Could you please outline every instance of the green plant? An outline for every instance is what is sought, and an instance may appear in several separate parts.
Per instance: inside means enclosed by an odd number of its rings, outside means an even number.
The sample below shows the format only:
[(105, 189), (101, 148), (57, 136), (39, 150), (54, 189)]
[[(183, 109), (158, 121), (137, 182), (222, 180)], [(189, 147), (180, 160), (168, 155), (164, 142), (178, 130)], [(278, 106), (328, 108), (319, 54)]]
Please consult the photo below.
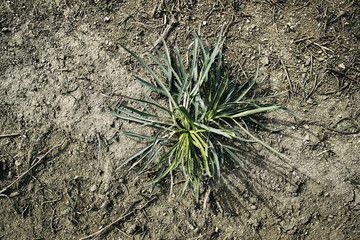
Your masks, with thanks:
[[(155, 80), (156, 85), (135, 76), (140, 83), (161, 94), (169, 101), (168, 106), (163, 105), (149, 96), (144, 99), (126, 97), (142, 106), (142, 110), (126, 105), (121, 105), (114, 108), (118, 111), (111, 113), (120, 118), (137, 123), (141, 126), (154, 127), (158, 132), (153, 136), (144, 135), (133, 130), (129, 131), (119, 131), (123, 134), (132, 137), (149, 140), (149, 144), (138, 150), (122, 162), (119, 168), (134, 160), (133, 166), (141, 165), (138, 175), (154, 167), (158, 168), (158, 176), (150, 183), (155, 184), (176, 168), (181, 168), (185, 181), (179, 197), (183, 194), (188, 185), (192, 184), (197, 200), (199, 195), (200, 182), (201, 176), (215, 177), (220, 178), (220, 165), (225, 161), (225, 156), (229, 156), (242, 165), (242, 162), (236, 153), (240, 149), (225, 143), (230, 141), (243, 143), (250, 142), (257, 142), (274, 152), (286, 158), (268, 145), (260, 140), (251, 133), (248, 127), (248, 122), (264, 127), (254, 116), (260, 113), (278, 109), (289, 110), (277, 104), (258, 103), (271, 97), (245, 99), (245, 97), (254, 85), (257, 76), (239, 85), (238, 77), (230, 79), (228, 75), (223, 73), (221, 49), (224, 41), (220, 35), (215, 46), (211, 51), (208, 44), (204, 45), (201, 40), (198, 33), (194, 32), (193, 49), (191, 53), (191, 62), (186, 68), (180, 56), (179, 49), (175, 46), (175, 53), (172, 57), (166, 44), (163, 39), (164, 55), (156, 49), (159, 59), (150, 56), (168, 80), (164, 83), (159, 76), (138, 56), (121, 44), (124, 49), (140, 62)], [(149, 109), (156, 109), (157, 113)]]

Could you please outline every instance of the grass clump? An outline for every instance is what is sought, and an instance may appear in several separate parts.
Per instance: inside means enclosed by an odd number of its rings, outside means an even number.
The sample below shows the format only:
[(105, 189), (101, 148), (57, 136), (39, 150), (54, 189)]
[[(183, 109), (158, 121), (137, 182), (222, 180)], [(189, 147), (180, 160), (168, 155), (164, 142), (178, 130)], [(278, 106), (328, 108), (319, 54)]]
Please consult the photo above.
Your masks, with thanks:
[(133, 161), (133, 166), (140, 165), (138, 175), (156, 167), (158, 171), (157, 176), (151, 183), (155, 184), (165, 177), (172, 171), (179, 168), (183, 174), (185, 181), (179, 198), (190, 184), (198, 201), (200, 185), (203, 176), (220, 178), (221, 165), (229, 156), (240, 164), (243, 164), (236, 152), (240, 150), (224, 142), (239, 142), (243, 144), (250, 142), (258, 142), (270, 150), (284, 156), (253, 135), (247, 126), (248, 122), (265, 127), (253, 117), (260, 113), (278, 109), (289, 110), (282, 106), (274, 104), (260, 103), (271, 97), (246, 99), (246, 96), (254, 85), (257, 76), (240, 84), (237, 77), (231, 78), (223, 72), (221, 51), (224, 41), (219, 35), (215, 47), (211, 50), (208, 43), (204, 44), (200, 39), (199, 34), (195, 31), (189, 66), (185, 67), (176, 45), (173, 57), (163, 39), (164, 55), (156, 49), (158, 57), (150, 56), (161, 70), (167, 81), (164, 81), (137, 55), (122, 45), (123, 48), (139, 61), (142, 65), (155, 80), (155, 85), (137, 76), (134, 76), (140, 83), (165, 97), (169, 102), (166, 107), (148, 95), (146, 99), (128, 98), (142, 106), (141, 109), (123, 105), (115, 107), (116, 111), (111, 113), (119, 118), (140, 124), (140, 126), (152, 127), (157, 130), (153, 137), (132, 131), (120, 131), (122, 134), (140, 139), (145, 139), (149, 141), (147, 145), (139, 149), (121, 163), (119, 168)]

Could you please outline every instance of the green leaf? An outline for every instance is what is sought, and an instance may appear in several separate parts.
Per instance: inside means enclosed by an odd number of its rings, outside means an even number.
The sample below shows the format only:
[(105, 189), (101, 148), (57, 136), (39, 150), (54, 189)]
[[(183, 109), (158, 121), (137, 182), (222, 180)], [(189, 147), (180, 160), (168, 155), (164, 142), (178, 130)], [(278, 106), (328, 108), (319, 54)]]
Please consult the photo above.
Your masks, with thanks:
[[(154, 127), (164, 128), (163, 124), (164, 125), (169, 125), (169, 123), (167, 122), (163, 122), (156, 120), (147, 119), (147, 118), (140, 116), (142, 115), (135, 114), (131, 112), (125, 110), (119, 107), (115, 106), (113, 107), (120, 112), (121, 112), (127, 115), (124, 115), (110, 111), (111, 115), (112, 113), (113, 115), (123, 119), (133, 121), (147, 125), (156, 126)], [(169, 120), (167, 119), (166, 119), (164, 120)]]
[[(121, 48), (122, 47), (128, 52), (142, 64), (149, 73), (153, 76), (156, 81), (161, 87), (161, 88), (166, 96), (167, 96), (174, 106), (177, 106), (177, 104), (174, 100), (172, 96), (167, 88), (164, 84), (159, 78), (147, 64), (139, 57), (131, 51), (124, 46), (125, 45), (120, 44)], [(165, 44), (164, 47), (167, 51), (167, 48)], [(168, 55), (168, 50), (167, 53)], [(152, 86), (151, 83), (150, 85)]]
[(209, 139), (209, 148), (211, 152), (213, 155), (213, 157), (216, 168), (218, 181), (220, 181), (220, 166), (218, 154), (212, 142)]
[[(163, 148), (163, 145), (160, 146), (160, 147), (155, 150), (157, 151), (151, 151), (153, 152), (148, 159), (139, 170), (137, 173), (135, 178), (136, 178), (140, 175), (145, 171), (146, 171), (150, 163), (152, 163), (155, 158)], [(155, 146), (158, 144), (153, 145)]]
[[(256, 76), (254, 76), (252, 81), (245, 91), (233, 102), (237, 102), (239, 101), (248, 93), (255, 83), (258, 75), (258, 71), (257, 70), (255, 75)], [(241, 88), (244, 86), (239, 87)]]
[(121, 163), (116, 170), (120, 169), (121, 167), (125, 165), (132, 160), (141, 155), (152, 147), (153, 143), (145, 147), (140, 149), (136, 152), (127, 158), (123, 161)]
[(150, 140), (154, 140), (169, 141), (176, 141), (176, 139), (166, 138), (162, 138), (150, 136), (145, 135), (132, 132), (126, 131), (122, 131), (118, 130), (118, 132), (130, 137), (139, 138)]
[(239, 123), (235, 121), (235, 124), (236, 122), (238, 126), (252, 138), (265, 147), (271, 151), (284, 158), (285, 159), (290, 161), (290, 159), (285, 155), (279, 152), (264, 142), (257, 138), (246, 129), (239, 124)]
[(164, 91), (164, 90), (153, 85), (146, 81), (141, 79), (140, 77), (134, 76), (140, 83), (147, 87), (148, 87), (153, 90), (159, 92), (164, 95), (167, 96), (166, 91)]
[(180, 56), (179, 50), (177, 46), (177, 44), (175, 47), (177, 60), (179, 64), (179, 68), (181, 72), (182, 76), (183, 81), (184, 80), (183, 82), (187, 81), (187, 74), (185, 73), (185, 69)]
[(228, 117), (233, 119), (238, 118), (239, 118), (255, 114), (263, 112), (271, 111), (272, 110), (279, 109), (280, 107), (281, 106), (273, 105), (272, 106), (264, 107), (262, 107), (246, 111), (242, 112), (239, 113), (234, 115), (228, 116), (222, 116), (224, 117)]
[[(123, 96), (126, 97), (128, 99), (134, 100), (135, 102), (139, 102), (148, 104), (154, 106), (158, 108), (170, 116), (173, 116), (173, 112), (172, 112), (160, 104), (156, 102), (156, 101), (152, 99), (148, 96), (147, 97), (151, 100), (149, 101), (144, 100), (142, 99), (129, 97), (127, 96)], [(170, 121), (170, 118), (169, 119)]]
[(194, 122), (195, 125), (201, 128), (216, 134), (223, 136), (227, 138), (232, 139), (233, 135), (232, 136), (231, 132), (227, 131), (224, 129), (220, 130), (206, 125), (198, 122)]
[[(129, 110), (136, 113), (137, 114), (144, 117), (148, 117), (161, 120), (168, 120), (168, 118), (165, 118), (157, 116), (152, 114), (146, 113), (142, 111), (136, 109), (125, 105), (121, 105), (121, 107)], [(118, 107), (117, 109), (119, 109)]]
[(223, 147), (228, 154), (240, 164), (243, 165), (243, 163), (240, 159), (240, 158), (235, 155), (227, 146), (226, 148), (223, 144)]

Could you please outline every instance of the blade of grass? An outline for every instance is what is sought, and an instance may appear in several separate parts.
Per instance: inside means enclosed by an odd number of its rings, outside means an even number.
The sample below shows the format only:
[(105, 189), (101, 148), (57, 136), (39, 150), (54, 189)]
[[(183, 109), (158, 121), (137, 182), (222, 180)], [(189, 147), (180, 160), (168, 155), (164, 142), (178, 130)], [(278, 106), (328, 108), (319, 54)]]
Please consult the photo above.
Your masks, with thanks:
[(137, 102), (140, 102), (148, 104), (156, 107), (163, 111), (163, 112), (169, 114), (167, 115), (171, 116), (174, 114), (169, 110), (167, 109), (163, 106), (158, 103), (154, 100), (152, 99), (148, 96), (145, 96), (151, 99), (151, 103), (150, 101), (143, 100), (143, 99), (128, 97), (129, 96), (124, 96), (125, 98), (133, 100)]
[(141, 155), (145, 152), (152, 147), (153, 143), (150, 144), (146, 146), (147, 147), (142, 148), (130, 156), (120, 163), (120, 164), (117, 168), (116, 170), (120, 169), (121, 167), (125, 165), (132, 160)]
[(246, 111), (233, 115), (229, 116), (224, 115), (221, 117), (227, 117), (232, 119), (239, 118), (255, 114), (263, 112), (267, 112), (273, 110), (281, 108), (281, 107), (277, 105), (273, 105), (271, 106), (265, 107), (261, 107), (259, 108)]
[(176, 139), (165, 138), (149, 136), (145, 135), (132, 132), (126, 131), (122, 131), (118, 130), (118, 132), (130, 137), (145, 139), (149, 140), (153, 140), (168, 141), (176, 141)]
[[(125, 45), (120, 44), (121, 48), (122, 47), (135, 58), (137, 59), (154, 78), (159, 85), (160, 85), (166, 96), (167, 96), (174, 106), (177, 106), (177, 104), (174, 100), (172, 96), (167, 88), (164, 84), (159, 78), (147, 64), (139, 57), (131, 51), (124, 46)], [(169, 54), (167, 48), (165, 44), (164, 47), (167, 53), (167, 55)], [(150, 86), (152, 86), (151, 83)], [(169, 60), (170, 62), (170, 59)], [(171, 65), (171, 62), (170, 63)]]
[(254, 85), (256, 81), (258, 75), (258, 71), (257, 70), (255, 75), (256, 76), (254, 76), (252, 81), (245, 91), (234, 101), (236, 102), (240, 101), (250, 90)]
[(235, 155), (237, 154), (235, 154), (229, 149), (223, 145), (223, 149), (234, 159), (241, 165), (243, 165), (243, 163), (240, 159), (240, 158)]
[(214, 146), (212, 142), (209, 139), (209, 148), (213, 155), (214, 161), (216, 167), (217, 177), (218, 181), (220, 181), (220, 165), (217, 151), (216, 151)]
[(290, 158), (289, 158), (285, 155), (279, 152), (273, 148), (269, 145), (259, 139), (252, 134), (240, 124), (236, 121), (234, 121), (238, 126), (252, 138), (265, 147), (271, 151), (282, 157), (287, 160), (291, 161)]

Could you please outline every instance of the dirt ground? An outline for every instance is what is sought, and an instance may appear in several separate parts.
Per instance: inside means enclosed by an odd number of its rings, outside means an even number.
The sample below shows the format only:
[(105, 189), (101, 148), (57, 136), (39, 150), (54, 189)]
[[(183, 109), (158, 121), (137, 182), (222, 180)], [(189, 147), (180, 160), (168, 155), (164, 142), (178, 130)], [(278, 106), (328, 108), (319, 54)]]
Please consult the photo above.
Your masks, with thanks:
[[(0, 239), (82, 239), (99, 236), (104, 239), (360, 239), (360, 233), (360, 87), (360, 2), (347, 0), (260, 0), (256, 1), (214, 0), (161, 0), (156, 1), (136, 0), (60, 0), (8, 1), (2, 0), (0, 5), (0, 190)], [(179, 200), (169, 193), (170, 181), (163, 181), (149, 197), (151, 187), (144, 184), (152, 178), (152, 174), (141, 176), (137, 181), (133, 181), (137, 169), (117, 168), (120, 162), (132, 153), (141, 143), (115, 132), (130, 124), (117, 119), (107, 112), (122, 99), (123, 95), (141, 97), (142, 91), (148, 91), (133, 79), (133, 74), (144, 75), (146, 71), (119, 46), (119, 42), (146, 58), (149, 48), (163, 32), (169, 46), (174, 47), (176, 42), (182, 52), (186, 52), (193, 38), (192, 31), (201, 27), (202, 38), (213, 44), (223, 26), (226, 39), (224, 49), (225, 65), (231, 75), (245, 71), (248, 77), (253, 76), (259, 64), (258, 94), (267, 95), (289, 90), (277, 101), (302, 116), (297, 118), (283, 112), (266, 114), (268, 125), (282, 130), (279, 134), (255, 130), (257, 135), (290, 158), (286, 161), (255, 144), (252, 151), (240, 156), (245, 163), (242, 167), (230, 162), (223, 165), (221, 183), (209, 183), (208, 188), (202, 188), (200, 202), (196, 203), (190, 190)], [(179, 192), (182, 184), (174, 184), (174, 194)], [(181, 181), (180, 176), (175, 176), (175, 181)]]

